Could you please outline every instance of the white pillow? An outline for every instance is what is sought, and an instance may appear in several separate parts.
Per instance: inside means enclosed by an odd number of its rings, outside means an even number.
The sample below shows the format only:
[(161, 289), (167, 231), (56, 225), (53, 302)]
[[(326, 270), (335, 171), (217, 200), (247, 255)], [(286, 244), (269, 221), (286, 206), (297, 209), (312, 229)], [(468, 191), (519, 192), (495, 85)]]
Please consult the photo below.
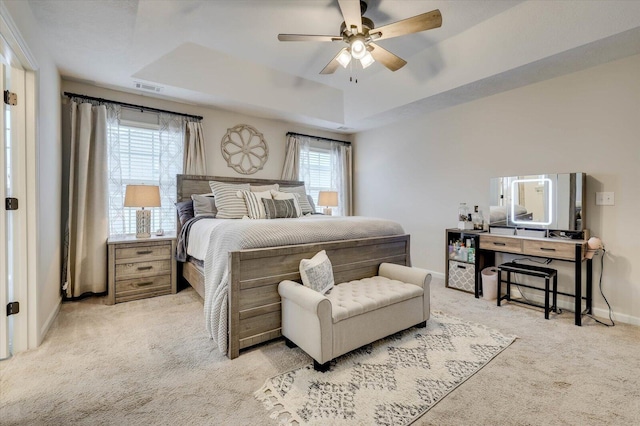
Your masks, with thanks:
[(309, 259), (302, 259), (299, 268), (303, 284), (303, 285), (321, 293), (324, 294), (334, 286), (334, 280), (331, 262), (324, 249)]
[(296, 208), (296, 213), (298, 217), (302, 217), (302, 211), (297, 194), (292, 193), (288, 193), (272, 190), (271, 191), (271, 195), (274, 200), (285, 200), (292, 199), (294, 200), (294, 204)]
[(262, 198), (271, 199), (271, 191), (257, 192), (253, 192), (244, 190), (242, 191), (238, 191), (236, 195), (239, 197), (244, 199), (248, 212), (248, 217), (251, 219), (266, 219), (266, 214), (263, 202), (262, 203)]
[(245, 216), (249, 216), (244, 199), (236, 197), (236, 192), (245, 190), (249, 192), (250, 188), (249, 184), (234, 184), (215, 181), (209, 181), (209, 184), (215, 196), (215, 201), (218, 211), (215, 217), (222, 219), (241, 219)]

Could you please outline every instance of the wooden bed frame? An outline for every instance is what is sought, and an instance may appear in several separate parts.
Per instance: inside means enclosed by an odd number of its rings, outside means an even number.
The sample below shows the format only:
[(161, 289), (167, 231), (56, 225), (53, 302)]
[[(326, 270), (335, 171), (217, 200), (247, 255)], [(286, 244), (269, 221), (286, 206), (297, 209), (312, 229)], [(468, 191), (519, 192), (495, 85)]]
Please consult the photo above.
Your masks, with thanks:
[[(343, 282), (377, 275), (379, 264), (385, 262), (410, 266), (410, 235), (405, 234), (393, 236), (365, 238), (328, 242), (243, 250), (228, 252), (230, 277), (228, 298), (229, 302), (229, 332), (228, 357), (232, 359), (239, 356), (240, 350), (281, 336), (281, 318), (280, 297), (277, 290), (278, 283), (286, 279), (300, 282), (299, 263), (301, 259), (310, 258), (319, 251), (325, 250), (332, 263), (335, 282)], [(303, 182), (275, 180), (186, 175), (177, 175), (177, 202), (188, 200), (192, 194), (211, 193), (208, 181), (213, 180), (232, 183), (250, 183), (260, 185), (277, 183), (282, 187), (303, 185)], [(191, 262), (179, 263), (178, 274), (204, 298), (204, 273)]]

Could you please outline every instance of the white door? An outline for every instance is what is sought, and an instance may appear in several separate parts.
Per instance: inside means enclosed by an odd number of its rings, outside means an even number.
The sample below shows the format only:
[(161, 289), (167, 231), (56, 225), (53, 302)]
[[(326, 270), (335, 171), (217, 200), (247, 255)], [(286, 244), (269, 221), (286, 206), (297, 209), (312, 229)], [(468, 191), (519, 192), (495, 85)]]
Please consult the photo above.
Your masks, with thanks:
[[(26, 287), (26, 216), (25, 211), (26, 191), (24, 178), (25, 174), (25, 141), (24, 137), (25, 103), (24, 91), (25, 75), (23, 70), (12, 67), (0, 56), (0, 122), (0, 162), (2, 166), (0, 177), (0, 192), (2, 204), (0, 208), (0, 359), (8, 358), (15, 348), (27, 348)], [(13, 302), (22, 302), (19, 313), (8, 315), (7, 305)], [(17, 105), (11, 105), (4, 101), (6, 91), (17, 97)], [(13, 210), (14, 199), (17, 199), (18, 210)], [(13, 304), (13, 309), (17, 310), (17, 304)], [(7, 200), (13, 201), (7, 205)]]

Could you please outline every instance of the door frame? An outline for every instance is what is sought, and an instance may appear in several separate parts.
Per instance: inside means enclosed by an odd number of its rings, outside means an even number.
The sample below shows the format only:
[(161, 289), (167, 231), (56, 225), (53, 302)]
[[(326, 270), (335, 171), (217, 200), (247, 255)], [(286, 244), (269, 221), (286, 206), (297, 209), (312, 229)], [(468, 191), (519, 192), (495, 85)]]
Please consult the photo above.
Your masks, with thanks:
[[(38, 102), (37, 93), (37, 80), (38, 64), (3, 2), (0, 2), (0, 52), (7, 60), (10, 66), (24, 70), (23, 88), (24, 115), (18, 124), (24, 144), (20, 148), (20, 157), (17, 161), (22, 172), (16, 174), (16, 187), (21, 191), (19, 204), (22, 213), (16, 233), (23, 243), (19, 245), (19, 252), (16, 257), (20, 259), (20, 277), (14, 289), (14, 297), (20, 301), (20, 312), (14, 319), (14, 342), (13, 349), (14, 353), (37, 347), (40, 343), (41, 333), (38, 329), (37, 288), (37, 237), (38, 231), (37, 208), (37, 173), (38, 167), (37, 146), (38, 132), (37, 109)], [(3, 305), (0, 309), (6, 309)]]

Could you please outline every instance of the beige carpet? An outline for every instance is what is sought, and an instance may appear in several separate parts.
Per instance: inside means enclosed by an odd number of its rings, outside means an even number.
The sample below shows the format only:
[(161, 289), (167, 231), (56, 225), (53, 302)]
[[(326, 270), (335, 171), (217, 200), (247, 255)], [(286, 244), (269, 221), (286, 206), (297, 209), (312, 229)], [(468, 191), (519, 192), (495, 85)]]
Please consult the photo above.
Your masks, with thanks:
[[(179, 424), (202, 425), (276, 425), (278, 421), (269, 418), (262, 404), (252, 396), (269, 377), (307, 364), (311, 360), (298, 349), (289, 349), (280, 340), (243, 353), (238, 359), (231, 361), (219, 354), (205, 333), (202, 300), (190, 289), (177, 294), (110, 306), (95, 300), (64, 304), (56, 322), (41, 347), (0, 362), (0, 425), (53, 425), (70, 424), (93, 425), (146, 425)], [(583, 327), (573, 326), (573, 315), (568, 312), (545, 321), (541, 311), (511, 304), (498, 308), (495, 304), (452, 289), (445, 289), (441, 281), (432, 282), (432, 308), (497, 330), (506, 335), (518, 335), (519, 339), (481, 370), (442, 400), (415, 423), (421, 425), (560, 425), (636, 425), (640, 416), (640, 328), (621, 324), (609, 329), (587, 319)]]

